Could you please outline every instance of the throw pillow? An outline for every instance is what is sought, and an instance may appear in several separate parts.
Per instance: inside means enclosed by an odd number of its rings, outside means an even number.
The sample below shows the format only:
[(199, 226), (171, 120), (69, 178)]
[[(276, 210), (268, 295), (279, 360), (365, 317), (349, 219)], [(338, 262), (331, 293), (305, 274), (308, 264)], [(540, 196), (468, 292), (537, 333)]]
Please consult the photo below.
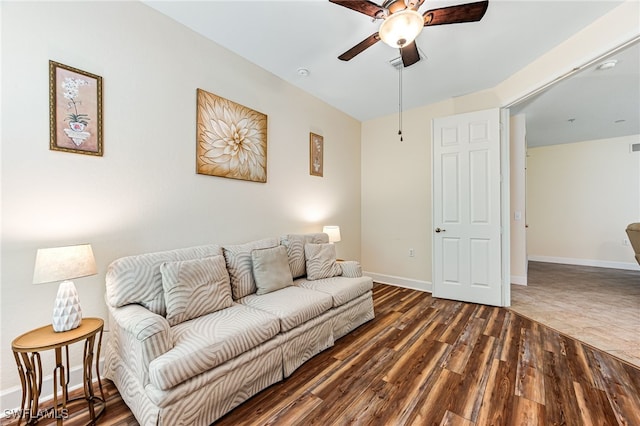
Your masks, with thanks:
[(285, 247), (280, 245), (276, 247), (265, 249), (256, 249), (251, 252), (253, 273), (257, 289), (256, 294), (261, 295), (269, 293), (279, 289), (293, 285), (293, 281), (291, 271), (289, 267), (287, 252)]
[(204, 315), (226, 308), (232, 305), (231, 291), (229, 277), (226, 267), (224, 256), (219, 255), (200, 259), (169, 262), (162, 263), (160, 269), (167, 313), (166, 318), (171, 326)]
[(236, 245), (228, 245), (223, 247), (223, 253), (225, 257), (227, 268), (230, 277), (233, 300), (237, 300), (256, 292), (256, 286), (252, 271), (251, 251), (255, 249), (262, 249), (276, 247), (279, 243), (277, 238), (269, 238)]
[(336, 254), (335, 245), (330, 243), (324, 244), (305, 244), (305, 250), (307, 277), (308, 280), (314, 280), (341, 275), (342, 271), (340, 266), (336, 261)]
[(306, 263), (304, 249), (304, 244), (314, 244), (329, 243), (328, 235), (324, 233), (310, 233), (308, 234), (288, 234), (281, 237), (280, 242), (286, 247), (289, 260), (289, 265), (294, 279), (301, 277), (306, 275)]

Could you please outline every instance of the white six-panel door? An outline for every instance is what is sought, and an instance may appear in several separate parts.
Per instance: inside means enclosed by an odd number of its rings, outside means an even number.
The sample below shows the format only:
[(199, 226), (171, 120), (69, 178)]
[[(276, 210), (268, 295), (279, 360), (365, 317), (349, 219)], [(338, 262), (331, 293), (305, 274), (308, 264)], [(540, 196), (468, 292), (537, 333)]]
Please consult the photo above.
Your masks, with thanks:
[(501, 223), (500, 166), (500, 109), (494, 109), (435, 119), (432, 124), (433, 158), (432, 200), (433, 236), (433, 296), (437, 297), (498, 306), (502, 305)]

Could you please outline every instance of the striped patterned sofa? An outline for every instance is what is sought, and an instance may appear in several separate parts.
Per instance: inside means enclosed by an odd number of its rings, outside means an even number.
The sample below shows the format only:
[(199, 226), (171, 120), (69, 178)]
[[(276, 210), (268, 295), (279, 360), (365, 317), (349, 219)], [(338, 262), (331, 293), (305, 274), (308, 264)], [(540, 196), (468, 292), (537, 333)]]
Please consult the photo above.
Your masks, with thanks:
[(327, 233), (294, 234), (229, 246), (208, 245), (119, 258), (109, 266), (106, 277), (106, 297), (109, 313), (110, 330), (106, 345), (105, 376), (113, 381), (141, 425), (208, 425), (261, 390), (289, 376), (308, 359), (334, 344), (336, 340), (374, 317), (371, 278), (361, 276), (358, 262), (336, 263), (335, 248), (329, 244)]

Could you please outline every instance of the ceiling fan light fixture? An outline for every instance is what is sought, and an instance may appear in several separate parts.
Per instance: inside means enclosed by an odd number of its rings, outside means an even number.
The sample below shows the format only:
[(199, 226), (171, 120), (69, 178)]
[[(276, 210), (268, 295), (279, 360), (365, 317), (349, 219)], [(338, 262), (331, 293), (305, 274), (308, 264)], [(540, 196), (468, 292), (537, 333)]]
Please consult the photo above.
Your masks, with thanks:
[(420, 33), (424, 25), (424, 19), (422, 15), (416, 11), (411, 9), (406, 9), (392, 14), (385, 19), (381, 25), (379, 31), (379, 35), (381, 40), (390, 46), (396, 48), (401, 48), (413, 42)]

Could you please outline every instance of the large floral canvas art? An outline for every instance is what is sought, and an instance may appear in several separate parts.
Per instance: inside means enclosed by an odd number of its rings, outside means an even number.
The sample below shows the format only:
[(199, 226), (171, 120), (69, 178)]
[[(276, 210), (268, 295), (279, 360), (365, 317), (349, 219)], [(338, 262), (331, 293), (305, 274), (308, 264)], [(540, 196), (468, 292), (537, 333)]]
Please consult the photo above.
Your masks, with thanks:
[(267, 176), (267, 116), (263, 114), (198, 88), (197, 93), (197, 150), (196, 155), (197, 173), (207, 175), (260, 182), (266, 182)]
[(50, 149), (60, 151), (102, 156), (103, 152), (102, 127), (102, 77), (68, 66), (49, 60), (49, 76), (50, 124)]

